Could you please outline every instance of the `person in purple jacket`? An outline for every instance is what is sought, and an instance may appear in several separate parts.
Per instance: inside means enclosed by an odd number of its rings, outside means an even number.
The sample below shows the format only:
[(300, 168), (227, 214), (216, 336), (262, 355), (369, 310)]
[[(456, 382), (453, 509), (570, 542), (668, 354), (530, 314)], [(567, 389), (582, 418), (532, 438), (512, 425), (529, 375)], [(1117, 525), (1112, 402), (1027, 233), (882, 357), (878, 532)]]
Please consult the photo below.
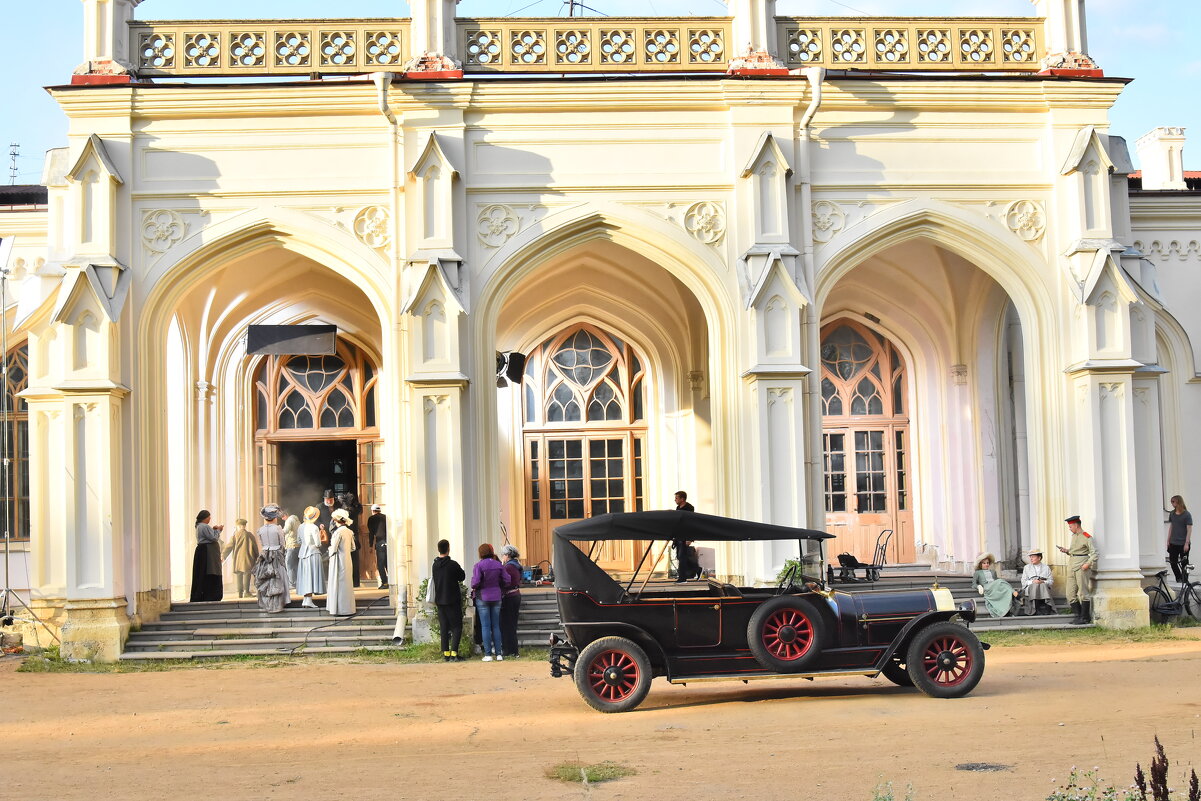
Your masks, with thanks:
[(484, 657), (483, 662), (503, 661), (500, 625), (500, 606), (505, 591), (511, 587), (512, 579), (497, 559), (492, 544), (484, 543), (478, 547), (479, 561), (474, 565), (471, 584), (475, 605), (481, 624)]

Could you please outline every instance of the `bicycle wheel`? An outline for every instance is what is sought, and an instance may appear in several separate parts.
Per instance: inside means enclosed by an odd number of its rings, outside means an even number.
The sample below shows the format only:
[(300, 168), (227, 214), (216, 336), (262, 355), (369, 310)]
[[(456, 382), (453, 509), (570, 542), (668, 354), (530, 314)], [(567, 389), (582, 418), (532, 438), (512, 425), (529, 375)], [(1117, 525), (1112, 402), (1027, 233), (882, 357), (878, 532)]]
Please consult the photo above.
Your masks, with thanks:
[(1151, 623), (1164, 623), (1179, 614), (1179, 608), (1159, 586), (1145, 587), (1144, 592), (1148, 595), (1150, 617)]
[(1182, 601), (1186, 614), (1196, 620), (1201, 621), (1201, 582), (1192, 582), (1182, 588)]

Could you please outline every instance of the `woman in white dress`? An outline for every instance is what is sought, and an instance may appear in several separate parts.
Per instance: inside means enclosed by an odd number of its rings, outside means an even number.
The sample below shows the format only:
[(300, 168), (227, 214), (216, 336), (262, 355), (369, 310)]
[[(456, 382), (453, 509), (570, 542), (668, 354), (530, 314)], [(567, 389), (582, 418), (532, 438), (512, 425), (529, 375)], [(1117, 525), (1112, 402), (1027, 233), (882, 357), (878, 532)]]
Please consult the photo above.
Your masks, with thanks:
[(344, 509), (337, 509), (332, 513), (333, 533), (330, 540), (329, 555), (328, 591), (326, 609), (332, 615), (340, 616), (354, 614), (356, 610), (351, 573), (351, 552), (356, 548), (354, 531), (350, 528), (351, 521), (349, 513)]
[(305, 522), (299, 527), (298, 536), (300, 542), (297, 575), (297, 593), (303, 595), (302, 607), (317, 608), (312, 595), (325, 593), (325, 575), (322, 568), (321, 539), (321, 532), (316, 522), (321, 512), (315, 507), (310, 506), (305, 509), (304, 514)]

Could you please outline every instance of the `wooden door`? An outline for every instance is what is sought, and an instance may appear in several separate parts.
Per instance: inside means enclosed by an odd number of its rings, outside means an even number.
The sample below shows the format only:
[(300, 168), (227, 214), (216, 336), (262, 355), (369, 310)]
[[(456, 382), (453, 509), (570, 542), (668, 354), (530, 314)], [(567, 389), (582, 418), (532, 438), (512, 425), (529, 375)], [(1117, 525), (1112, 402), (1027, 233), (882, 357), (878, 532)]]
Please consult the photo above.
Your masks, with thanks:
[(894, 531), (887, 554), (888, 563), (912, 562), (914, 553), (909, 475), (909, 429), (905, 393), (905, 369), (898, 352), (884, 337), (858, 323), (842, 320), (823, 328), (823, 435), (826, 525), (838, 538), (830, 547), (831, 555), (847, 552), (866, 562), (872, 560), (878, 535), (887, 528)]
[[(551, 547), (550, 537), (554, 528), (598, 515), (631, 511), (641, 508), (641, 441), (628, 433), (593, 435), (566, 432), (562, 434), (530, 434), (525, 437), (526, 474), (529, 479), (525, 544), (526, 557), (532, 566), (543, 559), (550, 559)], [(594, 556), (601, 567), (616, 571), (630, 571), (641, 552), (634, 542), (614, 541), (597, 544)]]

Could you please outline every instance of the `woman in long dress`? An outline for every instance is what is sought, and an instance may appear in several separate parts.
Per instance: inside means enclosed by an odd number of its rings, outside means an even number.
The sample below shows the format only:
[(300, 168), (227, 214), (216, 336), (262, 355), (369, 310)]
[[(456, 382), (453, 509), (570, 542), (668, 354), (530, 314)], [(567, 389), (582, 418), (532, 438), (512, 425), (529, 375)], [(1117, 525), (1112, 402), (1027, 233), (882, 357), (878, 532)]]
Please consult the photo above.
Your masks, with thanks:
[(1008, 582), (1000, 578), (998, 569), (994, 568), (995, 560), (991, 553), (986, 553), (978, 557), (973, 576), (973, 583), (979, 594), (984, 596), (985, 603), (991, 615), (999, 618), (1009, 614), (1018, 594)]
[(194, 554), (190, 600), (194, 602), (220, 601), (223, 597), (222, 561), (220, 543), (220, 533), (225, 526), (210, 526), (211, 516), (209, 510), (201, 510), (197, 515), (195, 525), (197, 544)]
[(259, 606), (265, 613), (281, 613), (290, 601), (288, 577), (283, 546), (284, 540), (283, 530), (277, 523), (282, 514), (278, 506), (272, 504), (263, 508), (260, 513), (266, 522), (257, 532), (260, 548), (260, 552), (254, 571)]
[(330, 614), (339, 616), (354, 614), (356, 610), (351, 573), (351, 552), (356, 546), (349, 513), (344, 509), (337, 509), (332, 514), (332, 521), (335, 527), (330, 541), (329, 556), (328, 591), (326, 609)]
[(296, 588), (300, 546), (299, 535), (300, 519), (294, 514), (286, 517), (283, 527), (285, 556), (289, 579), (289, 584), (292, 588)]
[(321, 531), (316, 522), (320, 516), (320, 510), (310, 505), (304, 512), (305, 522), (298, 529), (298, 538), (300, 542), (297, 573), (297, 593), (303, 596), (302, 606), (308, 608), (316, 608), (316, 604), (313, 600), (313, 594), (324, 594), (326, 590), (325, 577), (322, 564), (321, 541)]

